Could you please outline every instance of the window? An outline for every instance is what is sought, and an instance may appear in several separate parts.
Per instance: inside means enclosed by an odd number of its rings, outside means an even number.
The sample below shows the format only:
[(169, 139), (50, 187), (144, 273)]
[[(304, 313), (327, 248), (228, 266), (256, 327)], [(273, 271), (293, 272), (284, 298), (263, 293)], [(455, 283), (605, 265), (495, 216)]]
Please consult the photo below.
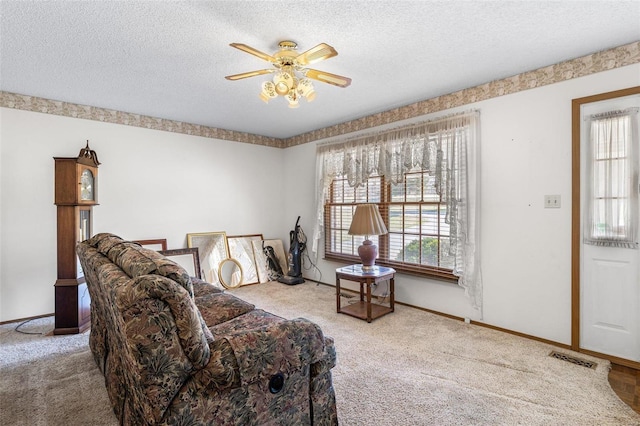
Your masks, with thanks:
[(357, 250), (364, 238), (347, 234), (357, 204), (366, 203), (376, 203), (388, 229), (388, 234), (368, 237), (378, 248), (379, 256), (376, 263), (391, 266), (401, 271), (432, 274), (445, 278), (455, 278), (452, 273), (454, 258), (450, 253), (450, 228), (446, 221), (446, 205), (435, 191), (435, 177), (423, 171), (406, 173), (402, 182), (395, 184), (387, 183), (383, 177), (375, 176), (368, 178), (365, 184), (356, 188), (350, 187), (344, 175), (335, 179), (331, 183), (329, 201), (325, 206), (325, 255), (328, 259), (358, 261)]
[(637, 248), (637, 224), (638, 220), (637, 203), (638, 170), (633, 148), (635, 135), (633, 123), (637, 118), (637, 110), (633, 109), (625, 111), (614, 111), (592, 116), (590, 122), (590, 145), (588, 203), (588, 216), (585, 231), (585, 243), (604, 246)]
[[(329, 201), (326, 205), (326, 217), (325, 221), (327, 225), (325, 235), (325, 256), (336, 255), (340, 257), (345, 255), (357, 258), (357, 249), (364, 239), (360, 236), (352, 236), (348, 234), (354, 212), (357, 204), (366, 203), (381, 203), (382, 177), (371, 177), (362, 185), (356, 188), (349, 186), (346, 178), (342, 177), (333, 180), (330, 191)], [(370, 236), (370, 240), (379, 247), (380, 252), (379, 236)]]
[(317, 255), (320, 243), (324, 235), (324, 258), (350, 263), (358, 262), (357, 249), (364, 238), (347, 234), (356, 205), (364, 202), (377, 204), (388, 229), (388, 234), (369, 238), (378, 245), (378, 263), (391, 266), (399, 271), (454, 280), (463, 288), (475, 307), (481, 310), (482, 302), (479, 243), (479, 111), (472, 111), (425, 122), (355, 137), (341, 142), (319, 145), (317, 149), (317, 166), (316, 223), (311, 251)]
[(453, 258), (450, 253), (450, 227), (447, 221), (447, 207), (442, 198), (435, 190), (435, 177), (421, 171), (405, 174), (404, 182), (389, 186), (389, 201), (387, 205), (389, 258), (390, 261), (421, 265), (451, 271), (453, 267)]
[[(378, 247), (378, 256), (377, 263), (391, 266), (401, 271), (434, 275), (444, 278), (456, 279), (453, 273), (455, 258), (451, 245), (451, 236), (447, 205), (442, 189), (436, 187), (436, 173), (420, 170), (415, 170), (404, 174), (398, 183), (390, 183), (382, 176), (370, 176), (362, 185), (355, 188), (351, 186), (346, 176), (340, 176), (332, 180), (329, 199), (325, 207), (325, 256), (330, 259), (358, 261), (357, 251), (364, 237), (348, 235), (349, 227), (357, 204), (376, 203), (389, 232), (384, 235), (369, 237)], [(451, 144), (450, 138), (439, 141), (445, 145)], [(447, 145), (441, 152), (451, 152)]]

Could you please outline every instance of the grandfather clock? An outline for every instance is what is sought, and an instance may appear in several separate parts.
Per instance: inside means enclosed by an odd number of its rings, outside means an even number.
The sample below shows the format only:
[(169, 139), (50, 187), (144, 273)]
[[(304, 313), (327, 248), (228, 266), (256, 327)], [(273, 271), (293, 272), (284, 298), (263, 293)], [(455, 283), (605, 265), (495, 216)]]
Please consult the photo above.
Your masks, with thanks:
[(86, 147), (80, 150), (78, 157), (54, 157), (55, 167), (55, 204), (57, 208), (57, 279), (55, 283), (55, 323), (54, 334), (75, 334), (83, 332), (90, 327), (90, 298), (82, 269), (75, 251), (77, 243), (91, 237), (93, 221), (92, 206), (97, 205), (98, 157), (96, 153), (89, 148), (89, 140)]

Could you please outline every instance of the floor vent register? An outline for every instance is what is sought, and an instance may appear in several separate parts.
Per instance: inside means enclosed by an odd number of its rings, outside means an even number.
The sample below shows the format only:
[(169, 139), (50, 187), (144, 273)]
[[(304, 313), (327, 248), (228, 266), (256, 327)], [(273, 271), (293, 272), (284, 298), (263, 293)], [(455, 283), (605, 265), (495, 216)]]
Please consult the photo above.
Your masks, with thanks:
[(569, 355), (555, 351), (553, 351), (548, 355), (554, 358), (568, 362), (591, 369), (595, 369), (597, 367), (597, 363)]

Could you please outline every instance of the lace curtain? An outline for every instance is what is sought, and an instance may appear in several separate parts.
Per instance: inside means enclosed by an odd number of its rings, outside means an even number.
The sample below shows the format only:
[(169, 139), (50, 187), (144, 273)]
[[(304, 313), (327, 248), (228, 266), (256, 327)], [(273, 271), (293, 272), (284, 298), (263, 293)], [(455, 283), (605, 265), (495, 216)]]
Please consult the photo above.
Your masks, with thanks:
[(330, 184), (337, 176), (345, 176), (350, 186), (357, 187), (363, 184), (369, 176), (376, 174), (385, 177), (386, 182), (397, 183), (403, 182), (405, 173), (422, 169), (435, 177), (436, 190), (448, 207), (446, 221), (450, 226), (450, 249), (455, 256), (454, 274), (459, 277), (458, 284), (464, 288), (474, 307), (481, 310), (482, 302), (482, 289), (479, 255), (479, 112), (475, 111), (355, 138), (342, 142), (318, 146), (316, 167), (317, 191), (316, 198), (317, 206), (312, 251), (317, 254), (319, 242), (323, 234), (324, 204), (328, 200)]
[(584, 243), (592, 245), (638, 249), (639, 206), (638, 199), (639, 184), (638, 179), (639, 164), (638, 157), (638, 108), (630, 108), (622, 111), (613, 111), (588, 117), (589, 141), (587, 164), (587, 205), (585, 210)]

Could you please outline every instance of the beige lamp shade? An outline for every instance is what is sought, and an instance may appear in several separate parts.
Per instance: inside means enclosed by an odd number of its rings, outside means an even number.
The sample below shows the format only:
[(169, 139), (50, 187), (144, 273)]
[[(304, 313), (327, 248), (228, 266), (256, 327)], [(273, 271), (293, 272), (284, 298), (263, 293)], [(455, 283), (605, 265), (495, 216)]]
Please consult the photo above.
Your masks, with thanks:
[(356, 208), (348, 234), (365, 236), (386, 234), (388, 232), (380, 214), (376, 204), (359, 204)]
[(362, 268), (365, 273), (375, 269), (375, 260), (378, 254), (377, 247), (367, 237), (371, 235), (379, 235), (386, 234), (387, 230), (376, 204), (359, 204), (356, 208), (348, 234), (365, 236), (365, 240), (363, 241), (362, 245), (358, 247), (358, 253), (362, 262)]

